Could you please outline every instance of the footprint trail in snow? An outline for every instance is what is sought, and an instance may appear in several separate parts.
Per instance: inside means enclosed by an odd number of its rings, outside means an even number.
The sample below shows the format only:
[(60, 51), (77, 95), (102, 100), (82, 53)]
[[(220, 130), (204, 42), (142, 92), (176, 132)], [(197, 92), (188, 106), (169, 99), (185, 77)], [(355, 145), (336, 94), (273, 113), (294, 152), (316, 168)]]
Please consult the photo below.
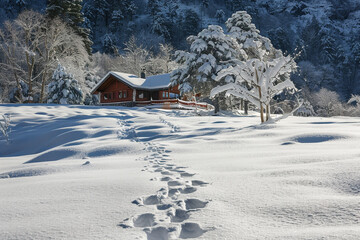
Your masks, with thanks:
[[(126, 228), (142, 228), (146, 234), (147, 240), (172, 239), (181, 239), (196, 238), (201, 236), (210, 229), (204, 229), (197, 223), (191, 221), (191, 215), (197, 211), (206, 207), (209, 202), (190, 197), (189, 195), (197, 191), (198, 187), (205, 187), (208, 183), (197, 179), (193, 179), (196, 173), (187, 172), (186, 167), (181, 166), (177, 166), (171, 162), (170, 153), (163, 144), (157, 144), (150, 141), (146, 142), (142, 142), (136, 135), (136, 129), (132, 128), (126, 120), (118, 120), (120, 128), (118, 136), (142, 143), (145, 147), (144, 150), (149, 154), (143, 158), (139, 159), (145, 161), (146, 165), (142, 171), (148, 171), (157, 175), (149, 180), (164, 182), (164, 186), (153, 195), (140, 197), (131, 202), (139, 206), (149, 205), (153, 207), (153, 211), (145, 213), (125, 219), (118, 226)], [(179, 131), (179, 128), (164, 119), (160, 118), (160, 122), (171, 128), (170, 133)]]

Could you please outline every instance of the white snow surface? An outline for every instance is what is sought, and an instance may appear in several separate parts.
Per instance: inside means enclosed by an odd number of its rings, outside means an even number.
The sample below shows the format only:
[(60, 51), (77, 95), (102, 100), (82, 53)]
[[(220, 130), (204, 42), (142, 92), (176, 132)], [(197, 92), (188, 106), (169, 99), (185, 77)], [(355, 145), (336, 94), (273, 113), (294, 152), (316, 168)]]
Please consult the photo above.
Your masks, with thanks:
[(290, 117), (273, 124), (259, 124), (259, 117), (255, 112), (250, 115), (193, 116), (191, 112), (134, 108), (48, 105), (0, 105), (0, 114), (11, 114), (10, 144), (0, 139), (0, 239), (237, 239), (360, 239), (360, 119), (343, 117), (325, 118), (308, 117)]

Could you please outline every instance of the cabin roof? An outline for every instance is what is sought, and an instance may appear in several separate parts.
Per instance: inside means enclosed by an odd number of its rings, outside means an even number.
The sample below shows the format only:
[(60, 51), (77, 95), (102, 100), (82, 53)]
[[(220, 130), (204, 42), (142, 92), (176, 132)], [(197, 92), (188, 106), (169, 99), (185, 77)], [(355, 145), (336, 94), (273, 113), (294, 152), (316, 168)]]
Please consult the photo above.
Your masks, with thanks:
[(162, 74), (160, 75), (156, 75), (147, 77), (143, 84), (142, 83), (142, 87), (149, 88), (165, 88), (169, 87), (170, 83), (170, 74)]
[(91, 93), (95, 93), (99, 88), (108, 78), (111, 75), (133, 88), (143, 90), (158, 90), (168, 88), (170, 85), (170, 74), (165, 74), (150, 76), (145, 79), (136, 76), (136, 75), (119, 72), (110, 71), (103, 79), (102, 78), (99, 82), (92, 90)]

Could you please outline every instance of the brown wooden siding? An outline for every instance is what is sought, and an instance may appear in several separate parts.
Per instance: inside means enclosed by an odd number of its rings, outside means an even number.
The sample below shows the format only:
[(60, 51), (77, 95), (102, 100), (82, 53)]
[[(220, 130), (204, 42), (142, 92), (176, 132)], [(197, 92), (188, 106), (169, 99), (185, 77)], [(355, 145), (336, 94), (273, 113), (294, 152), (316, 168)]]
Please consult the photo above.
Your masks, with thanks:
[(109, 78), (102, 84), (101, 89), (98, 90), (101, 91), (101, 103), (121, 102), (132, 101), (133, 99), (133, 89), (127, 85), (119, 81), (114, 77), (113, 76), (109, 76)]

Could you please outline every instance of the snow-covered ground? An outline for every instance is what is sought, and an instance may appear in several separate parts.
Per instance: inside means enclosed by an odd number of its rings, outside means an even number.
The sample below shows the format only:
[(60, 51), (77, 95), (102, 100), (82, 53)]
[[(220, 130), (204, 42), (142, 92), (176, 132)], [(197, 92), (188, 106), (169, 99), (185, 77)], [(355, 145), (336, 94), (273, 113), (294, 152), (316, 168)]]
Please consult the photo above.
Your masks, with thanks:
[(141, 108), (96, 107), (41, 105), (0, 105), (0, 114), (10, 113), (12, 121), (11, 144), (0, 139), (0, 239), (179, 239), (193, 238), (202, 239), (360, 239), (360, 119), (340, 117), (332, 118), (308, 118), (290, 117), (274, 124), (259, 125), (259, 116), (191, 116), (185, 111), (148, 110)]

